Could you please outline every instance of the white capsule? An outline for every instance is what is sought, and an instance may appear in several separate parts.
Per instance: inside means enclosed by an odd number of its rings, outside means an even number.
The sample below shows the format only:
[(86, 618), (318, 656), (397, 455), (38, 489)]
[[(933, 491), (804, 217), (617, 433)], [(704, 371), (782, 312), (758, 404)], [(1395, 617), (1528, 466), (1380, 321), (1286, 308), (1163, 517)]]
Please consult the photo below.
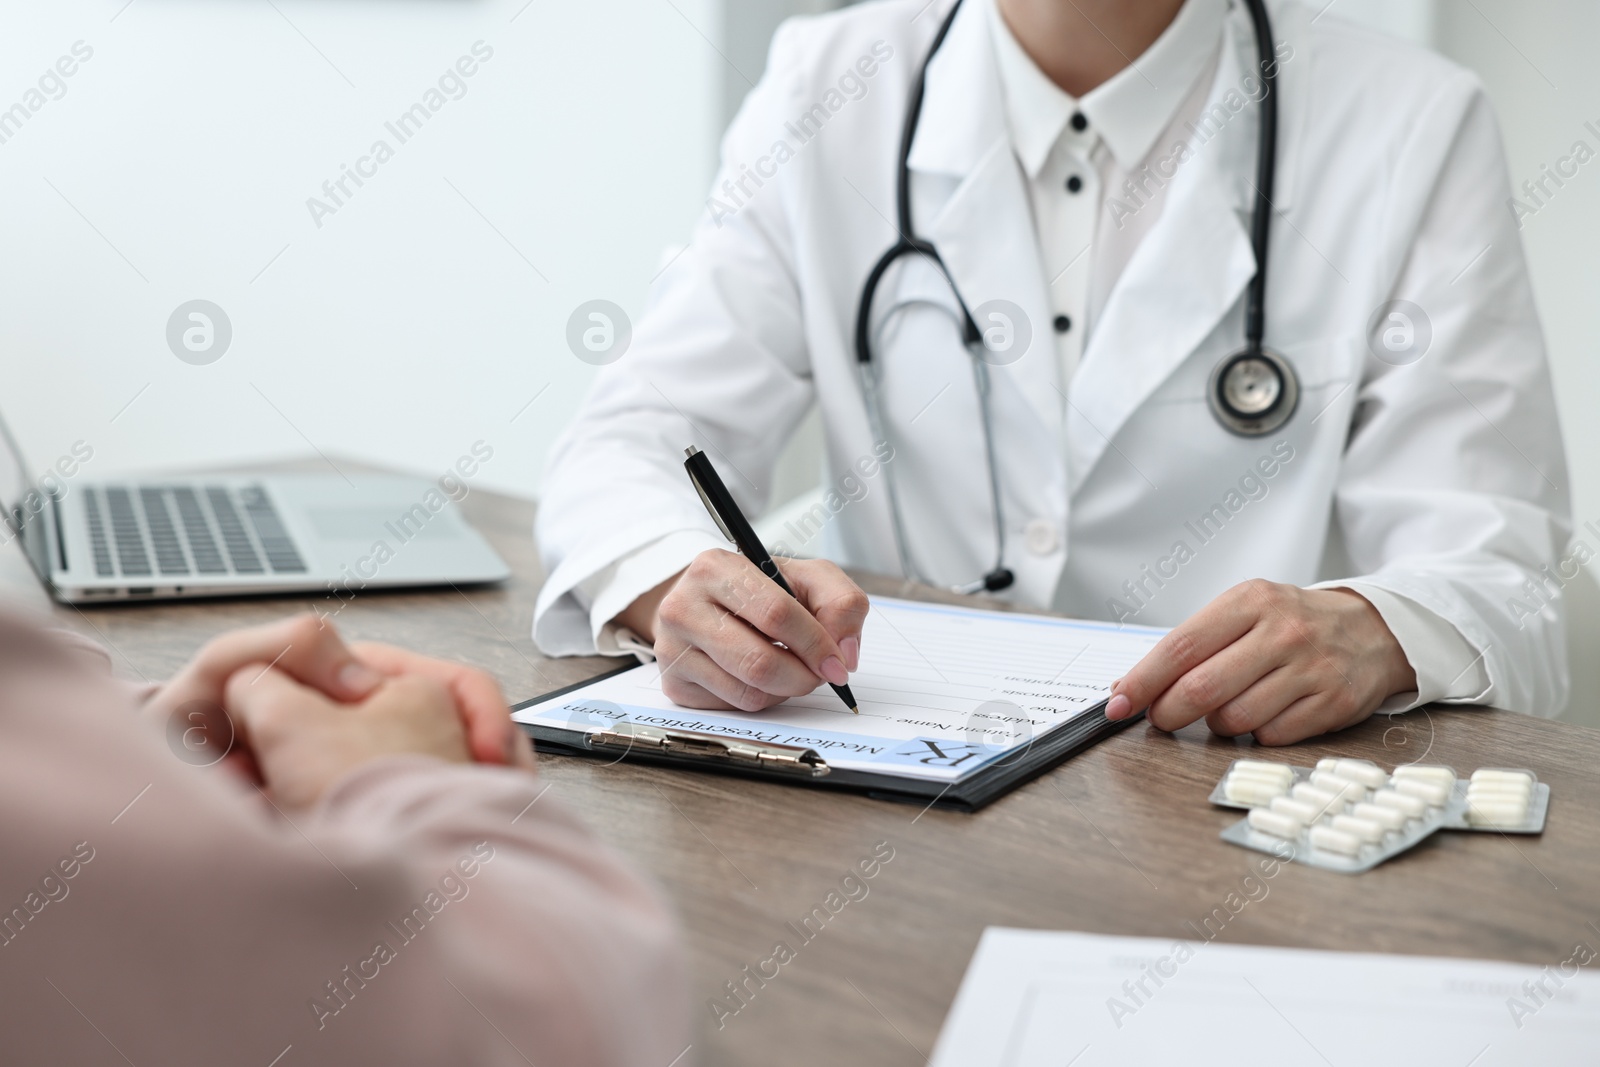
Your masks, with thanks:
[(1473, 783), (1486, 782), (1506, 782), (1515, 783), (1524, 782), (1531, 786), (1535, 779), (1531, 772), (1519, 770), (1490, 769), (1486, 768), (1475, 771), (1470, 778)]
[(1468, 806), (1517, 806), (1525, 810), (1531, 806), (1531, 798), (1528, 794), (1494, 791), (1469, 791), (1467, 797)]
[(1376, 823), (1389, 830), (1398, 831), (1402, 829), (1406, 820), (1405, 814), (1395, 808), (1383, 806), (1372, 803), (1360, 803), (1352, 808), (1351, 814), (1359, 818)]
[(1265, 809), (1258, 808), (1249, 812), (1247, 819), (1252, 828), (1276, 837), (1293, 840), (1298, 838), (1303, 824), (1299, 821), (1288, 816)]
[(1295, 785), (1290, 792), (1293, 799), (1306, 803), (1317, 809), (1319, 813), (1342, 810), (1344, 805), (1343, 798), (1313, 785), (1303, 782)]
[(1401, 812), (1410, 818), (1422, 818), (1426, 811), (1427, 806), (1423, 800), (1417, 797), (1391, 790), (1383, 790), (1376, 793), (1372, 802), (1379, 806), (1392, 808)]
[(1533, 786), (1528, 782), (1515, 783), (1511, 782), (1490, 781), (1469, 783), (1467, 791), (1468, 797), (1481, 796), (1501, 796), (1524, 799), (1531, 797)]
[(1526, 800), (1500, 797), (1482, 798), (1468, 798), (1467, 811), (1492, 811), (1509, 813), (1504, 821), (1519, 823), (1525, 821), (1532, 806)]
[(1275, 797), (1282, 795), (1287, 790), (1283, 784), (1245, 777), (1241, 778), (1230, 776), (1224, 784), (1224, 796), (1229, 802), (1255, 806), (1265, 806)]
[(1311, 772), (1308, 779), (1311, 783), (1330, 792), (1339, 792), (1349, 781), (1333, 770), (1320, 768)]
[(1286, 781), (1291, 780), (1295, 774), (1291, 765), (1258, 760), (1241, 759), (1236, 761), (1232, 766), (1230, 773), (1246, 773), (1280, 778)]
[(1436, 765), (1422, 765), (1412, 764), (1396, 767), (1392, 776), (1396, 781), (1408, 778), (1420, 779), (1437, 782), (1452, 788), (1457, 778), (1454, 771), (1448, 767)]
[(1350, 786), (1360, 787), (1361, 784), (1333, 771), (1317, 770), (1311, 773), (1309, 780), (1319, 787), (1332, 792), (1338, 792)]
[(1469, 824), (1477, 826), (1488, 826), (1511, 827), (1519, 826), (1527, 821), (1528, 810), (1527, 805), (1518, 803), (1489, 803), (1468, 801), (1467, 817)]
[(1270, 810), (1296, 819), (1303, 823), (1310, 823), (1315, 821), (1325, 813), (1323, 807), (1285, 796), (1280, 796), (1271, 801), (1269, 806)]
[(1330, 757), (1319, 759), (1315, 768), (1316, 770), (1337, 773), (1338, 764), (1341, 761), (1337, 758)]
[(1441, 784), (1420, 779), (1401, 779), (1393, 787), (1396, 792), (1418, 798), (1433, 807), (1442, 807), (1449, 800), (1450, 789)]
[(1514, 806), (1526, 812), (1531, 806), (1531, 797), (1509, 794), (1491, 793), (1489, 794), (1469, 794), (1466, 801), (1469, 807)]
[(1358, 802), (1366, 799), (1367, 789), (1360, 783), (1332, 773), (1323, 771), (1314, 771), (1311, 776), (1311, 782), (1318, 787), (1349, 802)]
[(1351, 833), (1328, 826), (1320, 825), (1310, 828), (1309, 837), (1311, 845), (1316, 848), (1352, 856), (1358, 854), (1362, 843), (1360, 839)]
[(1381, 788), (1387, 783), (1388, 775), (1377, 765), (1368, 761), (1346, 758), (1337, 761), (1337, 774), (1349, 780), (1355, 781), (1367, 788)]
[(1335, 815), (1331, 821), (1333, 829), (1350, 834), (1365, 842), (1374, 843), (1381, 841), (1386, 831), (1384, 826), (1379, 823), (1351, 815)]

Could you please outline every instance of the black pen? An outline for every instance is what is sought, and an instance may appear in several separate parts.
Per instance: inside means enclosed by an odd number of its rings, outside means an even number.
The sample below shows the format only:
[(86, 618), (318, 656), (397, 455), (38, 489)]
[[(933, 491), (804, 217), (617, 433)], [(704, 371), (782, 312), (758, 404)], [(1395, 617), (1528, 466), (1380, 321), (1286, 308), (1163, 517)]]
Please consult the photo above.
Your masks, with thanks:
[[(694, 446), (685, 448), (686, 457), (685, 467), (691, 481), (711, 515), (723, 533), (741, 553), (790, 596), (795, 597), (794, 593), (704, 453)], [(859, 714), (857, 702), (848, 685), (835, 685), (830, 682), (830, 687), (853, 713)]]

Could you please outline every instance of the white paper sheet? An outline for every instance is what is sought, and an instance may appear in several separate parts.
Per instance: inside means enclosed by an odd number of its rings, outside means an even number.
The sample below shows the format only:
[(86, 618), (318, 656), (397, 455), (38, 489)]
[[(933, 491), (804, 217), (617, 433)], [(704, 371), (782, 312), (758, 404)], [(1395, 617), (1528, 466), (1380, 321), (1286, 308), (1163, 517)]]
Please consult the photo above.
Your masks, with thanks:
[(1581, 966), (1596, 959), (1593, 930), (1574, 930), (1574, 947), (1542, 968), (1486, 961), (1333, 952), (997, 928), (986, 929), (947, 1018), (931, 1061), (933, 1067), (1088, 1067), (1182, 1064), (1186, 1067), (1560, 1067), (1600, 1063), (1600, 976)]
[(668, 700), (661, 689), (659, 665), (649, 664), (516, 712), (516, 720), (584, 730), (622, 719), (665, 728), (701, 731), (815, 748), (831, 765), (936, 780), (956, 780), (1022, 746), (1106, 699), (1110, 684), (1132, 667), (1166, 632), (1159, 629), (968, 609), (874, 597), (863, 633), (860, 668), (850, 680), (862, 714), (853, 716), (827, 686), (759, 713), (685, 711)]

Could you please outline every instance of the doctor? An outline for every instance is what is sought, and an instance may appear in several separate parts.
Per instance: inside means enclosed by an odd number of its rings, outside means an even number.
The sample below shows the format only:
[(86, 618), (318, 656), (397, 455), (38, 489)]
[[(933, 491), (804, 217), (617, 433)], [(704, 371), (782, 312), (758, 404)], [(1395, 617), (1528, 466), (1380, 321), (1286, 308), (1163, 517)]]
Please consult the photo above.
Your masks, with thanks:
[(1570, 535), (1564, 457), (1496, 124), (1477, 80), (1438, 56), (1351, 27), (1299, 4), (1214, 0), (893, 0), (784, 24), (764, 75), (729, 130), (710, 201), (688, 247), (661, 276), (626, 356), (608, 368), (552, 455), (537, 531), (549, 571), (534, 620), (539, 645), (555, 654), (654, 650), (671, 697), (690, 706), (755, 710), (845, 676), (857, 664), (866, 598), (832, 561), (794, 561), (784, 568), (809, 612), (785, 598), (720, 538), (680, 469), (683, 446), (699, 444), (752, 515), (764, 507), (778, 451), (811, 405), (821, 406), (830, 497), (816, 512), (829, 560), (1087, 617), (1175, 628), (1112, 692), (1112, 718), (1144, 710), (1164, 730), (1205, 719), (1214, 731), (1281, 745), (1435, 699), (1557, 714), (1569, 688), (1557, 568)]

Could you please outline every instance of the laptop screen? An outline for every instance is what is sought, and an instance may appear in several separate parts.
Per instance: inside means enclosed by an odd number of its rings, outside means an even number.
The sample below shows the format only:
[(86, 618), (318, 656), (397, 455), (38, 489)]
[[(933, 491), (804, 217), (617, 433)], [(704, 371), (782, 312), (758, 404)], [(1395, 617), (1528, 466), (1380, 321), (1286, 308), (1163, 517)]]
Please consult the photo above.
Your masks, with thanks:
[(0, 531), (0, 543), (8, 542), (19, 532), (25, 516), (24, 499), (33, 487), (21, 452), (4, 421), (0, 418), (0, 504), (4, 509), (7, 529)]
[[(46, 536), (39, 536), (46, 521), (42, 513), (50, 502), (29, 475), (22, 453), (4, 420), (0, 418), (0, 504), (4, 510), (5, 522), (0, 527), (0, 548), (21, 537), (23, 552), (41, 579), (49, 584), (51, 567)], [(23, 536), (31, 524), (33, 536)]]

